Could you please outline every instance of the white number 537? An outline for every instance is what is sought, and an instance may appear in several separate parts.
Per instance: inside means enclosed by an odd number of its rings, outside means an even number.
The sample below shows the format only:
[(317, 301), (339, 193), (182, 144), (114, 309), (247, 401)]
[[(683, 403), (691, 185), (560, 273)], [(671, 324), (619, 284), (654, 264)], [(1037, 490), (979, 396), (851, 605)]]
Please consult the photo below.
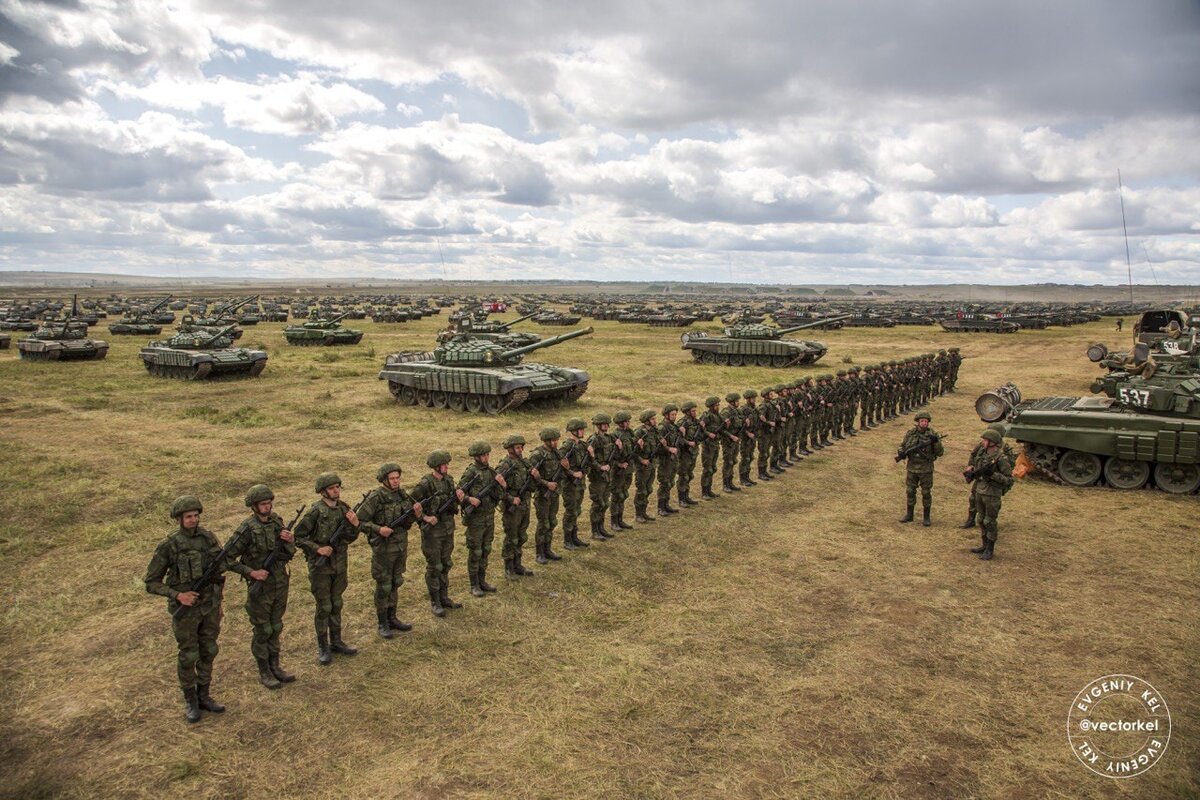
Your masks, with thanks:
[(1118, 396), (1121, 402), (1131, 405), (1146, 407), (1150, 404), (1150, 391), (1145, 389), (1138, 389), (1126, 387), (1121, 387), (1118, 391)]

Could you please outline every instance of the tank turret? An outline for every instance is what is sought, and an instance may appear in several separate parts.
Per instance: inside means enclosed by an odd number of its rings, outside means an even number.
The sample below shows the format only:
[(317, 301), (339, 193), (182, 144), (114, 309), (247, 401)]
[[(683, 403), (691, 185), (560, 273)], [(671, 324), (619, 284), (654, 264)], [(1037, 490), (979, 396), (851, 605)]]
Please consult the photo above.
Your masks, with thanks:
[(591, 326), (520, 347), (506, 349), (502, 344), (477, 340), (448, 342), (436, 348), (433, 352), (434, 361), (439, 364), (462, 366), (503, 366), (519, 364), (525, 354), (535, 350), (555, 345), (594, 332)]
[(312, 318), (300, 325), (288, 325), (283, 330), (285, 338), (290, 345), (303, 346), (312, 346), (353, 345), (359, 343), (363, 336), (363, 331), (342, 326), (339, 322), (348, 316), (354, 309), (347, 310), (330, 318)]
[(825, 355), (828, 349), (823, 342), (808, 340), (784, 340), (784, 335), (801, 330), (842, 321), (850, 316), (849, 315), (815, 320), (784, 328), (754, 323), (734, 325), (726, 328), (723, 336), (711, 336), (705, 333), (686, 333), (681, 336), (682, 348), (691, 351), (695, 361), (704, 364), (716, 364), (732, 366), (754, 365), (780, 368), (813, 363)]
[(156, 376), (195, 380), (209, 377), (237, 375), (258, 376), (265, 367), (268, 355), (265, 351), (232, 347), (232, 335), (237, 325), (232, 324), (216, 329), (192, 328), (182, 331), (163, 341), (153, 341), (139, 352), (148, 373)]

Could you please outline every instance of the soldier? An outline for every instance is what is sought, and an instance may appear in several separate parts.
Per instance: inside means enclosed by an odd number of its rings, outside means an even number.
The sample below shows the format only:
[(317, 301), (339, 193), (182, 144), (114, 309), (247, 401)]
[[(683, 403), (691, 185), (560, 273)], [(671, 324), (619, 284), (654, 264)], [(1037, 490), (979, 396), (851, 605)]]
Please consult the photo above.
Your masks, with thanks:
[(563, 528), (564, 547), (569, 550), (584, 548), (590, 546), (578, 538), (578, 519), (581, 513), (583, 498), (585, 491), (585, 473), (591, 455), (582, 437), (583, 432), (587, 426), (583, 419), (573, 418), (567, 422), (568, 442), (562, 447), (561, 455), (567, 462), (562, 478)]
[(223, 578), (219, 577), (198, 592), (190, 590), (197, 580), (221, 557), (221, 547), (215, 536), (198, 524), (203, 508), (199, 500), (192, 496), (181, 496), (172, 504), (171, 515), (179, 524), (157, 547), (146, 571), (144, 582), (147, 592), (168, 598), (168, 610), (172, 615), (172, 628), (178, 647), (177, 674), (185, 701), (185, 717), (189, 723), (199, 722), (201, 709), (216, 713), (224, 712), (224, 707), (210, 696), (212, 666), (219, 649), (217, 642), (220, 630)]
[(963, 359), (959, 352), (959, 347), (948, 347), (949, 355), (949, 385), (946, 391), (950, 393), (954, 393), (958, 377), (959, 370)]
[(607, 432), (612, 421), (608, 414), (598, 413), (591, 418), (596, 430), (588, 441), (589, 461), (588, 487), (591, 500), (590, 517), (591, 539), (598, 541), (606, 541), (613, 535), (604, 526), (611, 488), (612, 464), (617, 452), (614, 438)]
[(737, 392), (731, 392), (726, 395), (726, 407), (720, 412), (723, 425), (721, 435), (722, 461), (722, 474), (723, 490), (727, 492), (739, 492), (741, 488), (734, 485), (735, 466), (737, 462), (741, 444), (742, 420), (740, 411), (738, 407), (741, 397)]
[(678, 472), (677, 499), (680, 507), (684, 508), (700, 504), (690, 497), (690, 485), (694, 478), (696, 461), (699, 454), (700, 442), (702, 434), (697, 413), (697, 404), (690, 400), (683, 403), (681, 407), (682, 416), (677, 426), (681, 435)]
[[(969, 492), (967, 517), (963, 524), (958, 527), (965, 530), (977, 527), (977, 514), (978, 508), (975, 495), (975, 484), (972, 484)], [(1001, 436), (1001, 447), (1005, 457), (1011, 465), (1016, 465), (1016, 455), (1007, 443), (1003, 441), (1003, 423), (994, 423), (987, 426), (987, 429), (995, 431)], [(968, 457), (967, 467), (969, 471), (979, 455), (985, 450), (982, 438), (975, 446)]]
[(907, 512), (900, 522), (907, 523), (912, 521), (917, 487), (921, 487), (924, 514), (922, 524), (927, 527), (931, 525), (931, 510), (934, 461), (945, 453), (940, 437), (930, 426), (931, 418), (929, 413), (922, 411), (915, 416), (916, 425), (907, 432), (898, 450), (896, 461), (907, 460), (906, 473), (906, 496)]
[(295, 555), (294, 537), (281, 518), (273, 512), (274, 493), (265, 485), (259, 484), (250, 488), (244, 502), (253, 513), (242, 522), (227, 549), (228, 569), (242, 576), (247, 582), (246, 609), (252, 629), (251, 652), (258, 666), (260, 684), (269, 689), (279, 689), (282, 684), (294, 681), (296, 677), (280, 667), (280, 637), (289, 594), (289, 576), (286, 564)]
[[(506, 485), (501, 517), (504, 534), (502, 553), (507, 578), (534, 575), (533, 571), (522, 566), (522, 551), (527, 538), (530, 514), (530, 501), (534, 480), (530, 474), (530, 462), (523, 457), (525, 438), (518, 434), (513, 434), (504, 439), (503, 446), (507, 454), (498, 466), (498, 471), (505, 475)], [(538, 556), (542, 555), (539, 547)]]
[(614, 473), (611, 479), (610, 502), (610, 522), (613, 530), (630, 529), (634, 527), (624, 522), (624, 508), (634, 476), (634, 460), (635, 438), (630, 426), (632, 417), (630, 411), (622, 410), (615, 413), (613, 419), (616, 426), (613, 436), (617, 452)]
[(705, 399), (705, 411), (699, 418), (701, 433), (701, 495), (702, 499), (715, 499), (719, 496), (712, 490), (721, 450), (721, 435), (724, 428), (724, 421), (719, 413), (720, 397), (711, 396)]
[(464, 470), (458, 484), (458, 490), (463, 493), (462, 514), (465, 527), (465, 545), (468, 555), (468, 571), (471, 595), (477, 598), (496, 591), (496, 587), (486, 582), (486, 571), (494, 537), (496, 505), (502, 500), (504, 491), (507, 487), (505, 476), (498, 473), (489, 465), (491, 446), (487, 441), (476, 441), (469, 446), (468, 455), (474, 460)]
[(771, 448), (778, 422), (778, 414), (773, 402), (774, 391), (773, 387), (766, 387), (761, 390), (762, 401), (758, 407), (760, 423), (760, 429), (757, 441), (758, 457), (757, 471), (759, 481), (773, 481), (772, 471), (777, 474), (783, 472), (771, 464)]
[(370, 493), (359, 509), (360, 531), (365, 532), (372, 551), (371, 573), (375, 583), (374, 597), (379, 637), (391, 640), (394, 631), (411, 632), (412, 626), (399, 620), (396, 615), (399, 588), (403, 585), (408, 553), (408, 533), (414, 521), (422, 516), (422, 505), (413, 500), (401, 486), (402, 469), (398, 463), (390, 462), (381, 465), (376, 472), (376, 480), (382, 485)]
[(422, 477), (411, 493), (413, 500), (422, 504), (423, 512), (421, 529), (423, 554), (426, 560), (426, 584), (431, 603), (431, 613), (440, 618), (445, 616), (447, 609), (462, 609), (462, 604), (452, 600), (448, 593), (448, 576), (451, 568), (455, 525), (455, 515), (466, 494), (457, 488), (449, 475), (450, 453), (443, 450), (430, 452), (426, 460), (430, 472)]
[(757, 392), (751, 388), (743, 392), (743, 398), (746, 402), (740, 411), (742, 424), (742, 435), (739, 465), (739, 475), (741, 486), (750, 487), (758, 484), (750, 477), (757, 436), (760, 430), (760, 418), (756, 404)]
[(660, 443), (657, 471), (658, 475), (657, 507), (660, 517), (676, 513), (680, 510), (669, 505), (670, 493), (677, 478), (680, 450), (682, 446), (682, 437), (675, 421), (678, 413), (678, 406), (672, 403), (663, 406), (662, 413), (663, 419), (658, 428)]
[(635, 509), (635, 521), (641, 523), (653, 522), (656, 518), (648, 516), (648, 504), (654, 483), (657, 459), (661, 443), (656, 424), (656, 413), (651, 409), (645, 409), (639, 416), (641, 426), (634, 431), (635, 443), (634, 456), (636, 476)]
[[(318, 645), (318, 661), (322, 666), (331, 663), (331, 652), (353, 656), (358, 651), (344, 642), (341, 635), (342, 597), (348, 584), (347, 547), (359, 536), (359, 521), (355, 511), (340, 499), (341, 479), (334, 473), (324, 473), (317, 477), (315, 489), (322, 499), (313, 505), (297, 525), (294, 534), (295, 544), (305, 552), (309, 572), (310, 588), (314, 598), (314, 622)], [(338, 531), (343, 531), (335, 542), (330, 543)]]
[(1005, 455), (1001, 447), (1003, 439), (995, 430), (986, 429), (981, 436), (980, 450), (963, 476), (974, 485), (973, 490), (976, 506), (980, 516), (981, 546), (970, 550), (984, 560), (990, 560), (993, 556), (998, 530), (998, 517), (1001, 506), (1001, 497), (1013, 486), (1012, 463)]
[(847, 402), (844, 428), (847, 435), (854, 437), (858, 432), (855, 427), (855, 420), (858, 415), (859, 407), (863, 394), (859, 367), (851, 366), (847, 371)]
[(560, 500), (560, 482), (564, 466), (558, 448), (560, 433), (556, 428), (545, 427), (540, 431), (539, 438), (542, 443), (533, 453), (529, 460), (530, 474), (536, 485), (536, 495), (537, 527), (535, 533), (536, 561), (540, 564), (561, 560), (561, 556), (552, 551), (552, 541)]

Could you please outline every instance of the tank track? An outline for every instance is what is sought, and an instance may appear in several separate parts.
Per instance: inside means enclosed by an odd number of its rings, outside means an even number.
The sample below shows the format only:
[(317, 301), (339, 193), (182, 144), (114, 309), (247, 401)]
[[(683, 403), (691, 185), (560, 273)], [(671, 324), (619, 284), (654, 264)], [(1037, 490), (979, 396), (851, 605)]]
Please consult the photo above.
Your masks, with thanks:
[(19, 357), (24, 360), (35, 361), (67, 361), (100, 360), (105, 358), (107, 354), (107, 348), (102, 348), (83, 355), (67, 354), (63, 351), (59, 350), (37, 352), (25, 350), (19, 350)]
[[(415, 405), (497, 415), (520, 407), (530, 399), (531, 391), (526, 388), (519, 388), (501, 396), (460, 393), (438, 393), (430, 392), (423, 397), (421, 392), (393, 381), (389, 381), (388, 388), (395, 400), (402, 405)], [(587, 383), (570, 388), (560, 399), (573, 403), (586, 392)]]

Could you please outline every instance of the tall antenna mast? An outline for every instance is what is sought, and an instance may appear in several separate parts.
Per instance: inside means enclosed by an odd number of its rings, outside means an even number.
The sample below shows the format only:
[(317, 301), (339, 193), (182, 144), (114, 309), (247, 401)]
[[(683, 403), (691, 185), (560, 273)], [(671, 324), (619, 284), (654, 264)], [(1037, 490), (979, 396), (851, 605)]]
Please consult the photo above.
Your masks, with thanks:
[(1120, 170), (1118, 168), (1118, 175), (1119, 195), (1127, 261), (1127, 272), (1129, 284), (1129, 293), (1131, 306), (1134, 302), (1133, 293), (1133, 287), (1131, 269), (1131, 262), (1124, 205), (1123, 200), (1123, 187)]

